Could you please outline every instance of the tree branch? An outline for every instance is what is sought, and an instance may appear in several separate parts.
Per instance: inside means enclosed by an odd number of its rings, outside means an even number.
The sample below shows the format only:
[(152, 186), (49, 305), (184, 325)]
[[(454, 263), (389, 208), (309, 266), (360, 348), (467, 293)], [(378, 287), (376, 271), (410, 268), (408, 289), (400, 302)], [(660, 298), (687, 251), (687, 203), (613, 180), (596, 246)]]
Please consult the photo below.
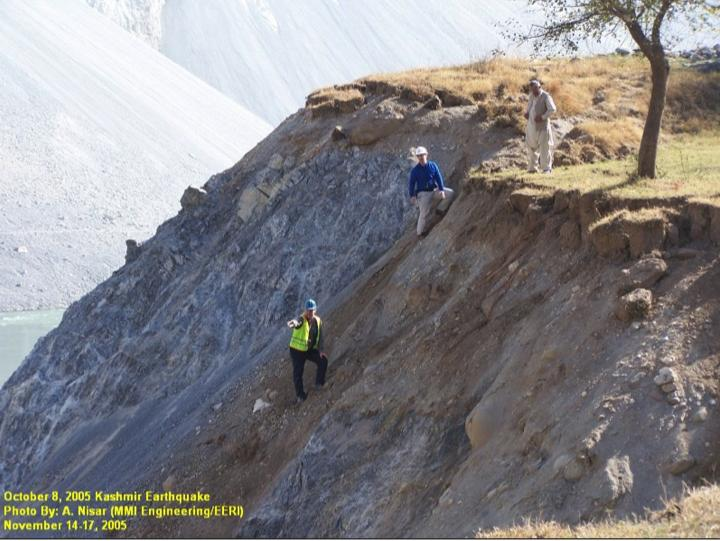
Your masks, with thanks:
[(654, 20), (651, 35), (651, 40), (654, 46), (661, 46), (660, 35), (660, 31), (663, 21), (665, 17), (672, 5), (672, 0), (662, 0), (662, 2), (658, 12)]

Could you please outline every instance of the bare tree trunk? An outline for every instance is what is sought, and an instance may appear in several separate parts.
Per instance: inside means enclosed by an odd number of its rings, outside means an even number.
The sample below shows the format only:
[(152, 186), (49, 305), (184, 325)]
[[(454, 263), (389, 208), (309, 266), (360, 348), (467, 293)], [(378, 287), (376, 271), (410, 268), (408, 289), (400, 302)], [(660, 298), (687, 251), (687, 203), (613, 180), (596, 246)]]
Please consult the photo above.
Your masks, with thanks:
[(665, 105), (666, 96), (669, 73), (669, 64), (663, 51), (657, 52), (650, 58), (652, 77), (652, 87), (650, 101), (638, 156), (638, 177), (656, 178), (656, 160), (662, 117)]

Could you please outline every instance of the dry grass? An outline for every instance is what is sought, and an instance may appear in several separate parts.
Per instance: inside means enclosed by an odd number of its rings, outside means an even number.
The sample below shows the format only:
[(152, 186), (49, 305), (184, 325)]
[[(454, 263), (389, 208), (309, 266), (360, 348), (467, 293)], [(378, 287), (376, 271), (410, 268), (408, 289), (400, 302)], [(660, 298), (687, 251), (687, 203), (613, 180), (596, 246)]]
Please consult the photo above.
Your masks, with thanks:
[(638, 179), (633, 176), (636, 168), (635, 156), (629, 156), (622, 160), (610, 160), (592, 164), (584, 164), (556, 168), (551, 175), (529, 174), (519, 169), (507, 170), (491, 174), (487, 174), (476, 171), (471, 172), (471, 178), (482, 179), (488, 182), (522, 182), (530, 187), (569, 190), (576, 190), (580, 192), (603, 191), (614, 197), (627, 199), (670, 198), (680, 197), (689, 200), (700, 200), (720, 205), (720, 131), (716, 129), (695, 134), (682, 134), (662, 141), (658, 155), (658, 179)]
[(707, 487), (688, 490), (687, 494), (679, 500), (668, 502), (664, 511), (650, 514), (646, 519), (595, 522), (573, 527), (553, 522), (527, 521), (521, 525), (508, 528), (476, 532), (476, 538), (667, 538), (671, 537), (698, 538), (717, 538), (720, 534), (720, 487), (714, 485)]
[(616, 155), (619, 149), (624, 146), (629, 147), (634, 147), (639, 145), (643, 129), (643, 123), (642, 119), (630, 117), (623, 117), (605, 121), (595, 119), (582, 121), (576, 127), (589, 135), (593, 138), (594, 145), (598, 147), (605, 156), (612, 156)]
[(381, 79), (389, 83), (425, 91), (432, 89), (445, 89), (480, 102), (503, 100), (527, 94), (529, 80), (536, 77), (540, 79), (558, 104), (563, 115), (574, 115), (584, 113), (593, 106), (593, 99), (599, 90), (604, 90), (607, 96), (620, 95), (611, 89), (619, 79), (634, 84), (642, 84), (648, 72), (644, 61), (637, 57), (604, 56), (575, 60), (564, 59), (536, 60), (513, 58), (494, 58), (462, 66), (414, 70), (368, 77), (360, 81)]
[[(645, 116), (650, 88), (649, 63), (641, 56), (624, 57), (611, 55), (579, 59), (550, 59), (492, 58), (461, 66), (420, 69), (368, 76), (353, 83), (318, 90), (308, 97), (308, 108), (334, 104), (339, 112), (343, 104), (353, 104), (346, 109), (354, 110), (364, 93), (384, 93), (421, 101), (437, 94), (450, 105), (476, 103), (486, 110), (488, 119), (502, 126), (524, 127), (523, 115), (528, 91), (528, 81), (532, 78), (540, 79), (557, 104), (559, 117), (582, 117), (589, 134), (602, 135), (609, 152), (620, 146), (622, 137), (626, 146), (636, 146)], [(697, 132), (709, 129), (720, 121), (720, 73), (705, 74), (683, 67), (679, 61), (673, 61), (667, 97), (666, 128), (674, 132)]]

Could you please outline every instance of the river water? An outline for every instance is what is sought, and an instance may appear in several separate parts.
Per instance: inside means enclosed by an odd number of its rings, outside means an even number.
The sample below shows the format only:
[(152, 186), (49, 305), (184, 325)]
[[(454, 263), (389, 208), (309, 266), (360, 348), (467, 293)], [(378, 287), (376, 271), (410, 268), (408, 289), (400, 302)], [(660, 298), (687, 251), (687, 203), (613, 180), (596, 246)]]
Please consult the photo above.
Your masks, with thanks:
[(15, 312), (0, 312), (0, 385), (1, 387), (32, 349), (38, 339), (57, 326), (61, 320), (64, 310), (60, 309), (46, 310)]

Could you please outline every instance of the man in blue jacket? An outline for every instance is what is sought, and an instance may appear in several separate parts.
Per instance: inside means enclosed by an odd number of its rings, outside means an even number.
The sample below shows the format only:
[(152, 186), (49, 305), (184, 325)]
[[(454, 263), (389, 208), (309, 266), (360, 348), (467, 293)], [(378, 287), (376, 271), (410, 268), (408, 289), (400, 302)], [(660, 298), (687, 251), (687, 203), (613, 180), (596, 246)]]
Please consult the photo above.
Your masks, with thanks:
[(420, 212), (417, 224), (417, 236), (422, 237), (427, 235), (425, 228), (433, 206), (437, 202), (441, 202), (437, 210), (444, 213), (454, 197), (454, 191), (444, 186), (444, 181), (438, 165), (434, 162), (428, 160), (428, 153), (425, 147), (419, 146), (414, 150), (419, 163), (411, 170), (409, 182), (409, 193), (411, 205), (417, 203)]

